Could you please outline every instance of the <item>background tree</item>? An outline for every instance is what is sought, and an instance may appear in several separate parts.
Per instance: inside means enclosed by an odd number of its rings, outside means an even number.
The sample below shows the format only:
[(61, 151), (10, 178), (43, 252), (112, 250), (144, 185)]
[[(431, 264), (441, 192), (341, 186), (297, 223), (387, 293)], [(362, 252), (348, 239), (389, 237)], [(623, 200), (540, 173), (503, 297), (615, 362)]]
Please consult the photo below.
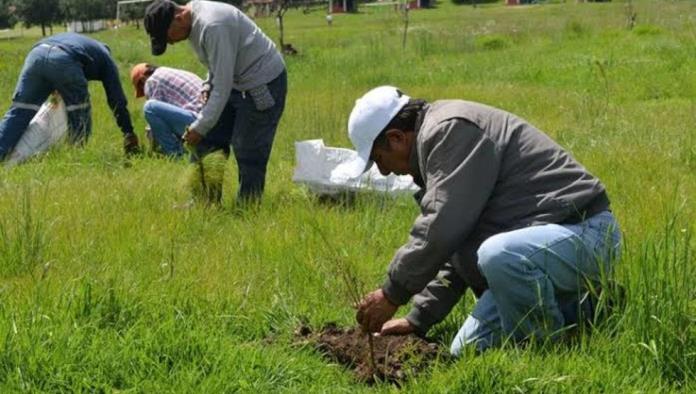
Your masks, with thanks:
[(275, 12), (277, 24), (279, 29), (279, 39), (281, 52), (287, 55), (295, 55), (299, 52), (289, 43), (285, 43), (284, 31), (284, 15), (291, 7), (298, 8), (304, 4), (301, 0), (275, 0), (273, 4), (273, 12)]
[(37, 26), (41, 26), (42, 30), (42, 35), (46, 37), (46, 28), (47, 26), (52, 34), (52, 26), (54, 23), (58, 23), (62, 21), (62, 16), (59, 4), (59, 0), (17, 0), (16, 7), (16, 12), (18, 17), (26, 27)]
[(61, 7), (68, 21), (82, 21), (82, 22), (90, 20), (91, 16), (94, 12), (94, 0), (61, 0)]
[(140, 29), (140, 22), (144, 19), (145, 8), (150, 4), (144, 2), (142, 3), (134, 3), (130, 4), (122, 5), (120, 9), (120, 20), (127, 23), (135, 23), (136, 29)]
[(400, 4), (400, 11), (402, 15), (402, 19), (404, 23), (403, 35), (402, 44), (402, 49), (406, 48), (407, 37), (409, 21), (409, 14), (410, 4), (409, 0), (405, 0), (404, 2)]
[(61, 5), (61, 9), (65, 17), (65, 21), (71, 21), (82, 22), (83, 31), (86, 31), (86, 22), (104, 19), (112, 19), (115, 17), (117, 0), (60, 0)]
[(242, 9), (243, 5), (243, 0), (213, 0), (216, 1), (221, 2), (233, 5), (237, 7), (238, 8)]
[(16, 8), (11, 0), (0, 0), (0, 29), (4, 29), (11, 28), (15, 25), (17, 21), (16, 14)]
[[(477, 4), (495, 3), (499, 0), (451, 0), (453, 4), (462, 5), (471, 5), (475, 7), (477, 6)], [(522, 0), (525, 1), (531, 2), (531, 0)], [(522, 1), (519, 2), (522, 3)]]
[(104, 3), (99, 19), (108, 19), (110, 20), (115, 18), (116, 13), (116, 9), (118, 0), (97, 0), (95, 1)]
[(278, 0), (276, 4), (275, 3), (276, 9), (276, 19), (278, 24), (280, 37), (279, 37), (281, 48), (283, 51), (285, 47), (284, 36), (284, 16), (287, 11), (290, 7), (291, 1), (289, 0)]

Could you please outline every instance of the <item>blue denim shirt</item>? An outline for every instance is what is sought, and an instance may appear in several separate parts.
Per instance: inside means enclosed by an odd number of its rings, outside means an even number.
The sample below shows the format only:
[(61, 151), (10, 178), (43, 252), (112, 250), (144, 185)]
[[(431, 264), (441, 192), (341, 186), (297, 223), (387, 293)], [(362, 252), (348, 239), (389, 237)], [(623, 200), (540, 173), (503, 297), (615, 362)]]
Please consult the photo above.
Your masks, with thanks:
[(133, 128), (127, 108), (127, 100), (120, 82), (118, 69), (106, 45), (98, 41), (76, 33), (62, 33), (41, 40), (35, 45), (46, 44), (56, 45), (76, 59), (83, 67), (85, 78), (90, 81), (97, 80), (102, 82), (107, 97), (108, 103), (114, 114), (118, 125), (124, 134), (133, 132)]

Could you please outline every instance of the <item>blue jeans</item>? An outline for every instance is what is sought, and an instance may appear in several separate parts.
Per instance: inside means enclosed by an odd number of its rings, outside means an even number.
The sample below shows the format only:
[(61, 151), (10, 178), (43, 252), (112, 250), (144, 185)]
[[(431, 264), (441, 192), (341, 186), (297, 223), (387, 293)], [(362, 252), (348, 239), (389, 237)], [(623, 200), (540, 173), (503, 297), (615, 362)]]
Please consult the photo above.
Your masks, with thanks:
[(585, 307), (581, 300), (588, 292), (597, 288), (612, 270), (612, 262), (617, 259), (620, 252), (621, 234), (617, 223), (611, 212), (605, 211), (577, 224), (571, 225), (549, 224), (529, 227), (496, 235), (486, 240), (478, 249), (478, 267), (490, 286), (479, 299), (456, 336), (451, 346), (451, 353), (458, 356), (465, 345), (475, 346), (479, 351), (498, 345), (507, 340), (516, 341), (535, 339), (554, 338), (565, 327), (578, 323), (580, 309)]
[(68, 114), (69, 130), (68, 136), (71, 143), (84, 143), (91, 132), (91, 111), (87, 81), (80, 63), (58, 47), (48, 44), (39, 44), (31, 50), (26, 58), (14, 93), (12, 105), (0, 123), (0, 160), (6, 157), (13, 149), (25, 131), (31, 120), (52, 91), (58, 91), (65, 103)]
[(168, 103), (156, 100), (148, 100), (145, 104), (143, 109), (146, 120), (151, 128), (152, 134), (154, 139), (161, 148), (163, 154), (178, 157), (184, 154), (184, 150), (181, 138), (187, 126), (191, 124), (196, 118), (196, 114), (192, 112)]
[(266, 85), (275, 105), (260, 111), (250, 93), (233, 90), (225, 108), (217, 124), (197, 146), (197, 156), (201, 157), (210, 152), (221, 149), (228, 153), (230, 144), (239, 168), (239, 186), (238, 198), (242, 200), (257, 199), (263, 194), (266, 175), (266, 169), (277, 127), (284, 109), (287, 90), (287, 74), (284, 70), (279, 76)]

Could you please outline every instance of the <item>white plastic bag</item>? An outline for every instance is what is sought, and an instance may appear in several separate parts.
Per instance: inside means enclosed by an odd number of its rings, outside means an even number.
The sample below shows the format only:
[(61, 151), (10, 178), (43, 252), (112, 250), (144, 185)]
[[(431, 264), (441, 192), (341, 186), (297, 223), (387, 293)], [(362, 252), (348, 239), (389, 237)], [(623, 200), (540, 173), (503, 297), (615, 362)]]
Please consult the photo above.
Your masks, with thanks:
[(382, 192), (394, 195), (405, 193), (412, 194), (419, 190), (418, 186), (414, 183), (411, 176), (399, 176), (392, 174), (386, 177), (380, 174), (375, 164), (360, 177), (355, 179), (334, 182), (330, 180), (331, 171), (343, 162), (351, 161), (358, 153), (350, 149), (326, 147), (321, 139), (296, 142), (296, 165), (293, 177), (294, 182), (306, 185), (312, 192), (322, 195), (335, 195), (342, 192), (368, 190)]
[(28, 159), (33, 156), (48, 150), (53, 145), (66, 135), (68, 128), (68, 124), (67, 113), (64, 102), (58, 94), (56, 94), (44, 103), (32, 120), (24, 133), (6, 161), (6, 166), (12, 166), (20, 163)]

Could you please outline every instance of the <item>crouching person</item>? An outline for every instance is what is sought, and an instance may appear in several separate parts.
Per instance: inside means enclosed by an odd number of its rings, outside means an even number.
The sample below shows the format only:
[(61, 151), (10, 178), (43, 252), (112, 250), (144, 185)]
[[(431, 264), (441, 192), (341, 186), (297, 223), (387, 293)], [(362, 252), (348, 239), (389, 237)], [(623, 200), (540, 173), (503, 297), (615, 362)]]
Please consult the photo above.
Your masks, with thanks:
[[(578, 321), (581, 301), (588, 291), (595, 290), (610, 272), (620, 247), (620, 234), (617, 222), (610, 210), (605, 187), (566, 151), (538, 129), (513, 114), (478, 103), (458, 100), (444, 100), (431, 103), (411, 99), (393, 87), (380, 87), (370, 91), (357, 101), (349, 120), (349, 136), (358, 152), (357, 159), (334, 170), (333, 178), (357, 177), (375, 161), (381, 173), (410, 174), (422, 188), (416, 197), (422, 211), (413, 224), (408, 242), (395, 253), (382, 287), (368, 294), (358, 306), (357, 320), (367, 331), (385, 334), (426, 333), (431, 326), (445, 318), (467, 289), (472, 289), (478, 300), (452, 343), (451, 352), (457, 356), (465, 345), (484, 350), (508, 340), (512, 342), (553, 339), (566, 327)], [(412, 296), (414, 306), (405, 318), (390, 320), (399, 306), (407, 303)]]
[(97, 80), (102, 82), (107, 98), (108, 103), (123, 134), (123, 147), (127, 154), (134, 153), (139, 150), (138, 140), (134, 132), (127, 106), (127, 102), (119, 78), (118, 69), (106, 45), (93, 39), (74, 33), (62, 33), (41, 40), (31, 50), (27, 56), (14, 93), (12, 105), (0, 123), (0, 160), (5, 159), (18, 142), (29, 124), (51, 92), (57, 91), (65, 102), (69, 123), (68, 139), (70, 143), (80, 145), (86, 142), (92, 131), (91, 108), (88, 81)]
[(179, 157), (185, 153), (181, 140), (186, 128), (195, 121), (205, 102), (203, 80), (193, 73), (183, 70), (165, 67), (160, 67), (146, 63), (141, 63), (134, 66), (131, 70), (131, 80), (134, 86), (136, 98), (146, 97), (147, 99), (143, 109), (146, 120), (149, 125), (155, 145), (167, 156)]

